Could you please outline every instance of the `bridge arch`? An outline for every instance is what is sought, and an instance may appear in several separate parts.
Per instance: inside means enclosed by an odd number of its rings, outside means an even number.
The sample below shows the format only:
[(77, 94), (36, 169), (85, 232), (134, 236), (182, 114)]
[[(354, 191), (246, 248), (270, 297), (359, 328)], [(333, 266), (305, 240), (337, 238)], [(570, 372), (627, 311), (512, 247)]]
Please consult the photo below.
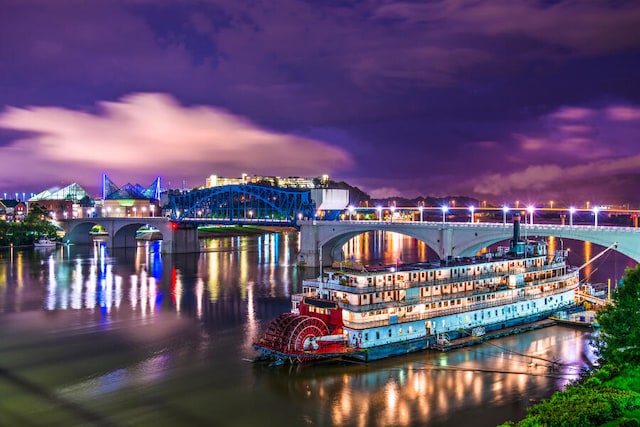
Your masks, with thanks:
[(308, 190), (295, 189), (247, 184), (219, 186), (175, 194), (169, 194), (169, 204), (172, 219), (191, 218), (225, 218), (229, 219), (250, 218), (275, 218), (289, 220), (293, 225), (300, 217), (311, 218), (315, 213), (315, 205)]
[(320, 241), (319, 244), (322, 248), (323, 254), (323, 262), (331, 263), (332, 261), (339, 260), (343, 258), (342, 248), (353, 238), (359, 235), (369, 232), (383, 231), (384, 232), (391, 232), (414, 238), (424, 243), (435, 252), (437, 252), (439, 240), (437, 239), (428, 239), (428, 241), (423, 240), (425, 236), (420, 236), (410, 231), (404, 232), (392, 229), (382, 228), (374, 228), (361, 231), (350, 231), (339, 234), (324, 241)]
[(65, 231), (64, 241), (75, 244), (90, 244), (90, 231), (95, 226), (100, 226), (106, 230), (106, 238), (107, 246), (113, 248), (132, 247), (136, 247), (136, 231), (145, 226), (150, 226), (158, 229), (162, 236), (163, 244), (163, 251), (169, 251), (174, 238), (174, 231), (169, 220), (162, 217), (132, 217), (120, 218), (99, 217), (95, 218), (85, 218), (60, 221), (60, 224)]

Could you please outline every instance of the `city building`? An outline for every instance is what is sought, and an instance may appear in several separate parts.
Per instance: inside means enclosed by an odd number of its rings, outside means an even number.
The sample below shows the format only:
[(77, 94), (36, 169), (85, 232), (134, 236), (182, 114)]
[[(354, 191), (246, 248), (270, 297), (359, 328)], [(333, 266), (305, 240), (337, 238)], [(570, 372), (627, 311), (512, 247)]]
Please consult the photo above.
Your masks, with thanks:
[(28, 211), (27, 205), (23, 202), (19, 200), (11, 199), (0, 199), (0, 220), (10, 222), (19, 221), (23, 221)]
[(329, 179), (329, 175), (323, 175), (315, 178), (293, 177), (263, 176), (242, 174), (241, 178), (230, 178), (220, 177), (216, 175), (210, 175), (205, 182), (205, 188), (230, 185), (237, 185), (248, 184), (265, 185), (286, 188), (298, 188), (303, 189), (324, 188), (328, 183)]
[(43, 191), (31, 197), (28, 201), (28, 207), (36, 204), (47, 210), (53, 219), (78, 218), (86, 216), (86, 212), (94, 207), (95, 203), (86, 191), (78, 183), (73, 183), (62, 188), (57, 186)]
[(101, 204), (97, 206), (93, 215), (97, 216), (122, 217), (136, 217), (157, 216), (161, 214), (159, 203), (160, 203), (161, 184), (159, 176), (151, 185), (145, 188), (138, 184), (127, 184), (119, 188), (106, 174), (103, 175), (102, 196)]

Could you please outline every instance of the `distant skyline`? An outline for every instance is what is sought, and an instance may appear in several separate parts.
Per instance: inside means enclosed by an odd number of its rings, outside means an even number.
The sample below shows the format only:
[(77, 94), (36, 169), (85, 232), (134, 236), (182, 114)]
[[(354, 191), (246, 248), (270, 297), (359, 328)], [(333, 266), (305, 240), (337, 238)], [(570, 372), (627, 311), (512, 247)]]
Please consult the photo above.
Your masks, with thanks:
[(546, 204), (551, 200), (564, 204), (640, 203), (640, 4), (636, 1), (525, 1), (503, 0), (400, 1), (206, 0), (193, 1), (127, 0), (3, 0), (0, 25), (0, 193), (35, 192), (76, 182), (97, 195), (103, 172), (119, 183), (150, 183), (157, 175), (174, 187), (203, 185), (207, 175), (237, 177), (243, 173), (273, 176), (328, 176), (358, 187), (375, 198), (462, 195), (497, 203), (518, 199), (524, 203)]

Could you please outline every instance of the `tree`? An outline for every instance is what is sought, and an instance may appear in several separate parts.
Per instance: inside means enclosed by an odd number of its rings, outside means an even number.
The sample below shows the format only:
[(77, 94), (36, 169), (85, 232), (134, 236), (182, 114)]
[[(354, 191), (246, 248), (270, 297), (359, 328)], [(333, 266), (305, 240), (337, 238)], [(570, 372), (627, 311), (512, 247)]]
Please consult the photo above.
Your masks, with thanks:
[(50, 213), (44, 208), (38, 204), (31, 204), (28, 213), (25, 218), (24, 222), (28, 225), (40, 225), (43, 223), (50, 223), (51, 219), (52, 219)]
[(599, 355), (604, 361), (619, 365), (640, 363), (640, 264), (633, 269), (627, 268), (621, 284), (612, 294), (613, 305), (609, 305), (599, 311), (597, 318), (601, 332), (597, 344)]

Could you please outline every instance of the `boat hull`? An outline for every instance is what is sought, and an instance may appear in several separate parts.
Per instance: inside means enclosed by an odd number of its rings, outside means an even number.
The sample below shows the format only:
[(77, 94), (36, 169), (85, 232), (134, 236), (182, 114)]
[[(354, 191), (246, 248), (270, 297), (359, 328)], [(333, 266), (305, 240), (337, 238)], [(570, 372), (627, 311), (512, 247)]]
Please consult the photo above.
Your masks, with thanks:
[(283, 352), (274, 350), (256, 343), (253, 348), (261, 355), (255, 360), (264, 360), (272, 362), (272, 365), (293, 364), (324, 360), (354, 360), (364, 362), (372, 362), (393, 357), (397, 357), (422, 351), (431, 350), (446, 351), (478, 344), (491, 339), (522, 333), (557, 324), (556, 320), (549, 318), (553, 311), (547, 311), (528, 316), (485, 325), (486, 334), (478, 337), (472, 337), (468, 331), (448, 332), (450, 340), (447, 344), (438, 344), (436, 335), (425, 336), (404, 341), (391, 343), (365, 348), (358, 348), (350, 347), (343, 350), (338, 350), (323, 352)]

